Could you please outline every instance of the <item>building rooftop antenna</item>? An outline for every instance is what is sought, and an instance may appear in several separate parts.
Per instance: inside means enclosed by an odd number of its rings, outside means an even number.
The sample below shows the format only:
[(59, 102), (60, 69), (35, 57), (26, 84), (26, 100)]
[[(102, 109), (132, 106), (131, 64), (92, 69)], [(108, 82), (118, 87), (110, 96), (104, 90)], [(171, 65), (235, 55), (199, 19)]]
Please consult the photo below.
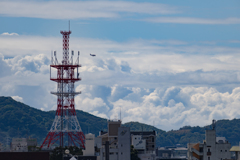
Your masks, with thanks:
[(70, 19), (69, 21), (69, 32), (70, 30)]
[(20, 138), (19, 129), (18, 127), (18, 138)]
[(153, 131), (155, 126), (155, 121), (153, 121)]
[(120, 107), (120, 121), (121, 119), (121, 105)]
[(215, 130), (216, 128), (216, 120), (213, 119), (212, 122), (212, 130)]

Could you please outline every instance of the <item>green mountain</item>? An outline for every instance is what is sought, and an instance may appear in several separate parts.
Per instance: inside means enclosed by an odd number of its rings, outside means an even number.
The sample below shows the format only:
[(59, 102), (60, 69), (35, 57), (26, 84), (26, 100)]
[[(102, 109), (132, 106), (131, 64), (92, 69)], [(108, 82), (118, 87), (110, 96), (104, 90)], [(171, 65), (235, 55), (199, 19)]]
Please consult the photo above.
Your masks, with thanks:
[[(30, 136), (38, 139), (38, 143), (41, 144), (44, 140), (51, 126), (55, 116), (55, 111), (43, 111), (33, 108), (22, 103), (14, 100), (10, 97), (0, 97), (0, 142), (5, 143), (6, 138), (7, 136), (11, 137), (23, 137)], [(88, 131), (98, 136), (100, 130), (107, 130), (107, 119), (100, 118), (83, 111), (76, 110), (77, 117), (81, 127), (84, 133), (88, 133)]]
[[(5, 144), (7, 137), (23, 137), (30, 136), (38, 139), (38, 144), (41, 144), (46, 136), (52, 124), (55, 115), (55, 111), (43, 111), (33, 108), (22, 103), (14, 100), (10, 97), (0, 97), (0, 142)], [(183, 127), (178, 130), (173, 130), (167, 132), (157, 128), (150, 125), (143, 124), (138, 122), (130, 122), (123, 125), (130, 127), (132, 131), (150, 131), (155, 130), (157, 133), (157, 137), (156, 146), (172, 146), (178, 144), (186, 145), (188, 143), (202, 142), (205, 138), (205, 130), (211, 128), (211, 126), (200, 127), (198, 126), (194, 127), (188, 126)], [(76, 110), (78, 120), (83, 131), (85, 133), (91, 132), (97, 136), (101, 130), (106, 131), (107, 129), (107, 119), (100, 118), (83, 111)], [(216, 126), (217, 136), (227, 137), (225, 138), (233, 145), (237, 145), (240, 140), (240, 119), (234, 119), (232, 120), (221, 120), (217, 121)]]

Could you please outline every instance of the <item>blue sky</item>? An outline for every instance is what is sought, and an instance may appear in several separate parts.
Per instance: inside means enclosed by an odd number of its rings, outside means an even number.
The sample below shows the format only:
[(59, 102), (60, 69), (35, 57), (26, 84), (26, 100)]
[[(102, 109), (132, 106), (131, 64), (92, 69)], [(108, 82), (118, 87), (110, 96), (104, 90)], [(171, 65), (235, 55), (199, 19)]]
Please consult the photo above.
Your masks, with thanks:
[[(240, 4), (239, 0), (225, 1), (194, 1), (190, 0), (182, 1), (177, 0), (147, 1), (104, 1), (100, 0), (92, 1), (0, 1), (0, 68), (0, 96), (10, 96), (33, 107), (47, 111), (56, 108), (56, 97), (49, 93), (56, 90), (56, 84), (49, 80), (50, 52), (56, 49), (59, 61), (61, 57), (61, 38), (60, 30), (68, 30), (68, 21), (71, 20), (70, 50), (81, 51), (80, 63), (82, 64), (81, 73), (82, 81), (76, 84), (76, 90), (83, 93), (76, 97), (76, 108), (80, 109), (101, 117), (113, 119), (119, 117), (119, 112), (121, 107), (123, 122), (137, 121), (149, 124), (154, 123), (156, 127), (166, 130), (177, 129), (185, 125), (198, 125), (203, 126), (211, 123), (211, 119), (227, 119), (240, 118), (239, 108), (240, 96), (239, 80), (240, 44)], [(97, 57), (90, 57), (88, 53), (95, 53)]]

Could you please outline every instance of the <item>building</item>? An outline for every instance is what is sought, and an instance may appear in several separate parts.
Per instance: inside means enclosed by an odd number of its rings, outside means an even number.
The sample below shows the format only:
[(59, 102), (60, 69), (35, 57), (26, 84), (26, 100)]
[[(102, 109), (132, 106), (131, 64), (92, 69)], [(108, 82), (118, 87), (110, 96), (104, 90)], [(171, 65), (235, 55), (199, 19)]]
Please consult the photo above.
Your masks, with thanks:
[(203, 143), (197, 143), (193, 144), (193, 143), (188, 144), (188, 159), (191, 160), (218, 160), (231, 159), (231, 155), (230, 150), (231, 146), (225, 138), (226, 137), (216, 137), (215, 122), (215, 120), (213, 120), (212, 129), (210, 130), (206, 130), (205, 135), (205, 139)]
[(11, 146), (10, 147), (12, 152), (28, 152), (30, 148), (31, 151), (34, 151), (37, 145), (37, 139), (35, 138), (12, 138)]
[(187, 155), (188, 149), (185, 147), (178, 147), (174, 149), (173, 152), (173, 157), (176, 158), (187, 159)]
[(154, 131), (133, 131), (135, 132), (131, 132), (131, 143), (133, 146), (138, 152), (138, 157), (142, 160), (155, 160), (156, 155), (155, 151), (156, 145), (156, 132)]
[(108, 131), (106, 132), (101, 131), (98, 137), (96, 137), (92, 134), (89, 134), (85, 135), (86, 140), (85, 143), (86, 148), (83, 151), (83, 155), (86, 156), (97, 156), (97, 160), (130, 160), (131, 156), (131, 146), (132, 144), (137, 151), (138, 151), (138, 155), (141, 160), (155, 160), (156, 133), (155, 131), (150, 131), (130, 132), (130, 128), (122, 126), (120, 120), (109, 120), (108, 123)]
[(109, 120), (108, 123), (108, 132), (103, 132), (101, 131), (99, 136), (97, 137), (100, 138), (101, 138), (102, 144), (101, 148), (100, 149), (100, 160), (130, 160), (131, 141), (130, 136), (130, 128), (128, 127), (121, 126), (121, 121), (119, 120), (115, 121)]
[(0, 144), (0, 152), (4, 151), (3, 150), (3, 146), (1, 142)]
[(12, 138), (12, 141), (10, 146), (11, 150), (11, 152), (26, 152), (28, 151), (27, 140), (26, 138)]
[(128, 127), (124, 127), (122, 126), (118, 128), (118, 153), (119, 151), (118, 155), (118, 159), (121, 160), (130, 160), (130, 153), (131, 149), (130, 136), (130, 128)]
[(27, 138), (27, 145), (30, 146), (36, 147), (37, 145), (37, 138)]
[(95, 135), (91, 133), (85, 135), (85, 149), (81, 151), (83, 151), (83, 155), (72, 155), (70, 152), (66, 153), (66, 151), (63, 159), (66, 160), (75, 160), (73, 159), (80, 160), (100, 160), (100, 152), (101, 142), (99, 138), (95, 137)]
[(188, 149), (185, 147), (161, 147), (156, 150), (156, 155), (157, 159), (187, 159), (187, 153)]
[(234, 159), (236, 160), (240, 160), (240, 144), (239, 142), (239, 146), (232, 146), (232, 149), (231, 147), (230, 152), (234, 152)]
[(65, 156), (64, 155), (63, 160), (97, 160), (97, 157), (95, 156), (78, 156), (80, 155), (76, 156), (71, 156), (67, 155), (69, 156)]
[(171, 159), (169, 158), (173, 157), (173, 153), (172, 149), (171, 149), (165, 147), (161, 147), (156, 150), (156, 155), (157, 159)]
[(3, 160), (49, 160), (49, 154), (50, 156), (49, 152), (0, 152), (0, 159)]
[(98, 142), (98, 138), (96, 138), (94, 134), (93, 134), (90, 133), (85, 135), (85, 149), (81, 151), (83, 151), (83, 155), (72, 155), (70, 152), (68, 153), (65, 152), (65, 154), (63, 158), (63, 160), (99, 160), (99, 153), (97, 151), (100, 145), (101, 144), (96, 144), (100, 142)]
[(27, 141), (28, 151), (36, 151), (37, 143), (37, 138), (27, 138)]
[(85, 158), (88, 157), (92, 157), (92, 158), (96, 157), (96, 159), (100, 160), (100, 150), (102, 146), (102, 139), (97, 137), (95, 137), (95, 135), (90, 133), (88, 134), (86, 134), (85, 137), (85, 150), (83, 150), (83, 155)]
[(83, 155), (86, 156), (94, 156), (95, 154), (95, 145), (94, 147), (95, 141), (95, 135), (90, 133), (88, 134), (86, 134), (85, 137), (85, 150), (83, 150)]

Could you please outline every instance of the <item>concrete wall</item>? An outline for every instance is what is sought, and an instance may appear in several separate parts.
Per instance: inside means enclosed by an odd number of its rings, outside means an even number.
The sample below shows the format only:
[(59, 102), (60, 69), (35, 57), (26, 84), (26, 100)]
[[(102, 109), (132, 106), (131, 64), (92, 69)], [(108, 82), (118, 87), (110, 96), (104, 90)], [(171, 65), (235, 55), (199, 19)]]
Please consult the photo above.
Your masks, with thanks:
[(130, 128), (128, 127), (124, 127), (122, 126), (118, 128), (118, 152), (119, 160), (130, 160), (130, 153), (131, 147), (130, 149), (131, 145), (130, 134)]
[(231, 158), (231, 154), (230, 150), (231, 146), (229, 143), (225, 143), (223, 144), (216, 144), (216, 158), (217, 158), (216, 160), (230, 159)]

